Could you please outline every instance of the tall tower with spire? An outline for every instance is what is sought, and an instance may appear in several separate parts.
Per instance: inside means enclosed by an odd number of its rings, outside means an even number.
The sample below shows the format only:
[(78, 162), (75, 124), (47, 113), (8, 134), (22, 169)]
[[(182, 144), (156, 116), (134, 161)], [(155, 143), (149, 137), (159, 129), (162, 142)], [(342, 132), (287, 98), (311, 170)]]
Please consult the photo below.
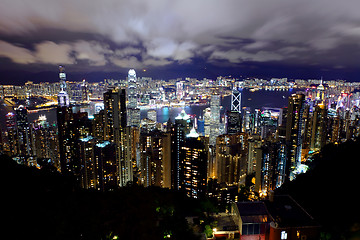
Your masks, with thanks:
[(66, 76), (65, 69), (63, 66), (59, 66), (59, 70), (60, 86), (60, 91), (58, 94), (58, 106), (63, 107), (69, 107), (70, 102), (68, 94), (66, 90)]
[(137, 81), (136, 73), (134, 69), (130, 69), (128, 73), (128, 77), (127, 98), (127, 124), (128, 126), (132, 126), (139, 127), (140, 125), (140, 110), (137, 105), (138, 105), (138, 96), (136, 80)]
[(235, 111), (236, 112), (241, 113), (241, 94), (238, 90), (236, 86), (234, 84), (234, 87), (232, 91), (231, 102), (231, 111)]
[(128, 72), (128, 86), (127, 90), (128, 104), (128, 108), (137, 108), (137, 88), (136, 83), (137, 79), (136, 77), (136, 73), (134, 69), (130, 69)]

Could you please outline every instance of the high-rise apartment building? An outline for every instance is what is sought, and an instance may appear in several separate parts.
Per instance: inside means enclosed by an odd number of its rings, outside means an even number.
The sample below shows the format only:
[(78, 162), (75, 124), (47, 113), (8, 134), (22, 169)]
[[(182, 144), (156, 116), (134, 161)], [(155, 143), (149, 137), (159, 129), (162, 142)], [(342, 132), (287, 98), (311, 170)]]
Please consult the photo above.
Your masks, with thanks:
[(240, 183), (240, 182), (245, 183), (245, 179), (247, 171), (248, 143), (248, 137), (247, 133), (237, 133), (235, 134), (227, 134), (221, 135), (217, 137), (216, 150), (216, 159), (215, 163), (216, 170), (216, 174), (215, 178), (218, 179), (218, 183), (225, 183), (228, 185), (236, 185)]
[(129, 146), (130, 141), (129, 136), (130, 134), (128, 129), (127, 131), (127, 126), (126, 97), (126, 93), (125, 89), (111, 89), (104, 93), (104, 118), (105, 122), (104, 127), (104, 140), (115, 143), (116, 147), (116, 155), (118, 171), (118, 182), (119, 186), (125, 186), (129, 182), (131, 182), (133, 176), (131, 158), (129, 160), (129, 154), (131, 157), (131, 150)]
[(289, 98), (287, 113), (286, 128), (286, 140), (288, 144), (289, 156), (289, 170), (292, 171), (296, 169), (301, 162), (302, 140), (302, 135), (303, 115), (305, 95), (301, 94), (292, 94)]
[(165, 187), (169, 188), (171, 183), (170, 182), (171, 167), (170, 158), (170, 133), (165, 133), (158, 130), (155, 130), (148, 133), (141, 134), (140, 140), (141, 156), (141, 181), (144, 186), (154, 186)]
[(317, 151), (321, 149), (326, 144), (327, 130), (327, 110), (324, 104), (320, 104), (315, 107), (315, 110), (313, 114), (311, 132), (310, 149), (314, 151)]
[(186, 134), (188, 134), (190, 130), (191, 122), (190, 116), (183, 110), (175, 119), (175, 123), (173, 127), (171, 129), (171, 188), (176, 189), (178, 190), (180, 186), (180, 170), (181, 158), (180, 153), (181, 155), (181, 149), (184, 145), (185, 138)]
[(204, 142), (193, 127), (189, 134), (187, 134), (182, 147), (181, 146), (180, 155), (181, 160), (180, 162), (179, 189), (185, 192), (188, 197), (197, 198), (205, 196), (206, 192), (207, 174), (207, 151)]
[(31, 165), (30, 161), (30, 157), (33, 155), (32, 152), (33, 151), (32, 146), (30, 127), (29, 125), (28, 118), (27, 114), (28, 114), (26, 107), (22, 105), (19, 106), (19, 107), (15, 109), (16, 124), (17, 134), (16, 132), (17, 153), (17, 157), (19, 158), (19, 162), (26, 165), (30, 164)]

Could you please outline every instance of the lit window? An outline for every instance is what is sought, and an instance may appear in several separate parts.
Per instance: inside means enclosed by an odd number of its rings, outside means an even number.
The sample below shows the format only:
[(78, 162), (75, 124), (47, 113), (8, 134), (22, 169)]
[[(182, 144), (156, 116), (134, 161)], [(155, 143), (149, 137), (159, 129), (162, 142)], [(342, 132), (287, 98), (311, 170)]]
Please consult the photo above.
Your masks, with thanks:
[(281, 239), (287, 239), (287, 232), (285, 231), (281, 231)]

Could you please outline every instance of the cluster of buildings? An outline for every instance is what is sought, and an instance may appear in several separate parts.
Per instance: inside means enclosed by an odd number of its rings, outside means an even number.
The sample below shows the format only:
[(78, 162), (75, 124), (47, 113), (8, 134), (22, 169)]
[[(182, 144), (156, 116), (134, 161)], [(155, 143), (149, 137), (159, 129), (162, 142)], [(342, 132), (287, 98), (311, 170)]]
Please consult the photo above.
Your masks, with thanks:
[[(298, 81), (292, 82), (305, 87), (300, 91), (291, 95), (286, 108), (271, 108), (251, 109), (241, 105), (242, 87), (247, 86), (289, 86), (287, 79), (256, 80), (248, 79), (241, 81), (231, 78), (220, 77), (215, 81), (205, 79), (201, 81), (189, 78), (165, 82), (144, 78), (138, 79), (133, 68), (129, 71), (126, 81), (107, 80), (103, 83), (91, 84), (84, 82), (76, 84), (66, 81), (65, 68), (59, 67), (59, 82), (52, 87), (43, 85), (49, 91), (43, 91), (42, 96), (54, 97), (54, 89), (57, 89), (56, 114), (58, 123), (50, 125), (45, 116), (41, 116), (34, 122), (28, 122), (28, 108), (22, 104), (6, 115), (6, 128), (2, 135), (1, 151), (11, 156), (19, 163), (36, 166), (51, 165), (63, 173), (74, 176), (78, 184), (85, 189), (94, 189), (105, 191), (135, 183), (147, 186), (157, 186), (185, 191), (188, 196), (196, 198), (207, 195), (223, 203), (237, 202), (239, 195), (239, 188), (247, 186), (252, 194), (248, 197), (256, 200), (307, 170), (306, 162), (327, 143), (337, 144), (347, 140), (356, 138), (360, 132), (359, 93), (351, 93), (353, 85), (342, 82), (325, 82), (321, 80)], [(182, 111), (172, 123), (171, 119), (165, 124), (158, 123), (155, 109), (149, 109), (145, 119), (140, 119), (140, 110), (146, 104), (170, 101), (178, 103), (187, 99), (195, 100), (194, 94), (208, 100), (209, 105), (199, 117), (191, 116)], [(220, 117), (221, 98), (224, 94), (231, 94), (231, 109)], [(24, 86), (30, 89), (25, 95), (35, 94), (37, 88), (31, 82)], [(9, 90), (2, 85), (3, 99)]]

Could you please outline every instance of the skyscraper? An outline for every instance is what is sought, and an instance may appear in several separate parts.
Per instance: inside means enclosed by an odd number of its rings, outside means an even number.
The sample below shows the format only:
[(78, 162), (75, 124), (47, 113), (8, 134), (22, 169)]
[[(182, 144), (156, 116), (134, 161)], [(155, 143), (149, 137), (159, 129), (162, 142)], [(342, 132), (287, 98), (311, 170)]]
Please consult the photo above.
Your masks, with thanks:
[(14, 156), (18, 153), (17, 142), (16, 144), (17, 136), (16, 127), (15, 114), (12, 112), (8, 112), (10, 113), (6, 114), (6, 128), (7, 126), (6, 132), (7, 130), (8, 153), (10, 156)]
[(171, 130), (171, 183), (171, 187), (178, 190), (180, 186), (180, 174), (181, 168), (180, 170), (181, 159), (180, 152), (181, 154), (181, 149), (184, 145), (185, 138), (186, 134), (188, 134), (190, 130), (190, 116), (183, 110), (175, 119), (175, 123), (173, 128)]
[[(304, 105), (305, 96), (302, 94), (292, 94), (289, 98), (287, 114), (286, 129), (286, 140), (289, 146), (288, 151), (289, 149), (289, 168), (288, 170), (292, 171), (296, 169), (301, 162), (302, 141), (302, 137), (301, 133), (302, 129), (302, 124)], [(292, 176), (289, 177), (292, 178)]]
[(220, 95), (218, 94), (215, 94), (211, 95), (210, 107), (211, 111), (210, 128), (209, 144), (213, 146), (215, 146), (216, 142), (216, 138), (219, 134), (220, 120)]
[(94, 160), (97, 165), (96, 172), (98, 177), (97, 180), (97, 188), (101, 190), (101, 191), (112, 190), (116, 189), (118, 186), (118, 171), (116, 155), (116, 148), (115, 144), (108, 141), (102, 141), (94, 145)]
[(126, 108), (127, 106), (127, 125), (130, 126), (140, 127), (140, 110), (138, 107), (138, 97), (137, 82), (136, 73), (134, 69), (130, 69), (128, 73), (128, 79), (127, 96), (127, 100), (128, 102)]
[(239, 113), (241, 113), (241, 94), (235, 86), (234, 87), (232, 91), (231, 102), (231, 111), (235, 111)]
[(32, 154), (31, 137), (30, 129), (28, 119), (27, 113), (27, 109), (22, 105), (19, 106), (19, 107), (15, 109), (16, 122), (17, 136), (16, 141), (17, 139), (17, 148), (18, 150), (17, 155), (19, 158), (20, 163), (25, 164), (30, 164), (29, 159)]
[(58, 106), (62, 107), (64, 106), (69, 107), (70, 101), (68, 93), (67, 94), (66, 77), (65, 69), (63, 66), (59, 66), (59, 70), (60, 86), (60, 91), (58, 94)]
[(131, 159), (128, 159), (130, 148), (127, 147), (130, 141), (128, 132), (126, 124), (127, 120), (126, 103), (126, 93), (125, 89), (110, 89), (104, 93), (104, 117), (105, 121), (104, 130), (104, 139), (110, 142), (115, 143), (116, 147), (116, 157), (118, 170), (118, 174), (117, 178), (119, 186), (125, 186), (128, 182), (132, 181), (132, 168)]
[(185, 192), (188, 197), (198, 198), (206, 194), (207, 166), (207, 153), (205, 145), (194, 128), (193, 127), (189, 134), (187, 134), (185, 139), (184, 144), (181, 148), (180, 175), (180, 184), (179, 189)]
[(227, 111), (226, 116), (227, 114), (227, 119), (226, 130), (227, 134), (235, 134), (241, 132), (241, 116), (240, 112), (236, 111)]
[(128, 72), (128, 79), (127, 96), (128, 102), (127, 107), (130, 108), (137, 108), (137, 87), (136, 83), (137, 79), (136, 77), (136, 73), (134, 69), (130, 69)]
[(327, 131), (327, 110), (324, 104), (320, 104), (314, 108), (316, 109), (315, 110), (313, 114), (311, 137), (310, 144), (310, 149), (314, 151), (320, 150), (326, 143)]
[(225, 183), (228, 185), (237, 185), (240, 181), (243, 183), (245, 182), (245, 178), (248, 166), (247, 167), (248, 147), (248, 133), (238, 133), (236, 134), (227, 134), (221, 135), (217, 137), (216, 150), (216, 162), (215, 160), (216, 173), (215, 178), (217, 178), (219, 183)]

